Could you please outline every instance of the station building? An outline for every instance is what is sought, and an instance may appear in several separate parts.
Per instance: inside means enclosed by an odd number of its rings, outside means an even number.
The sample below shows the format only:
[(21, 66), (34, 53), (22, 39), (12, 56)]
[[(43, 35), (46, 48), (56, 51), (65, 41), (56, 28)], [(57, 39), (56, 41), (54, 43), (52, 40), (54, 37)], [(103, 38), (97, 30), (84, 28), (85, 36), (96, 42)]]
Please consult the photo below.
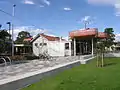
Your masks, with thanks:
[(99, 32), (97, 28), (88, 28), (84, 30), (76, 30), (69, 32), (69, 36), (71, 40), (71, 55), (77, 56), (75, 55), (93, 54), (91, 55), (93, 55), (95, 51), (96, 47), (97, 39), (100, 38), (98, 39), (103, 39), (107, 38), (107, 34), (103, 32)]

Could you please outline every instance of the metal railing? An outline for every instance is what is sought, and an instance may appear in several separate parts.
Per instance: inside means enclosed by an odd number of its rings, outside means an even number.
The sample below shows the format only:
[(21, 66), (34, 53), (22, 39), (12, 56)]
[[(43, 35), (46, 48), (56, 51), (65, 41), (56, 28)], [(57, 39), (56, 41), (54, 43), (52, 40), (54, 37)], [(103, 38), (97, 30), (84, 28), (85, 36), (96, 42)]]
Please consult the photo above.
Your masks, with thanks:
[(4, 64), (6, 67), (8, 63), (11, 64), (12, 63), (11, 59), (7, 56), (3, 56), (1, 57), (0, 58), (1, 63), (0, 64), (4, 65), (2, 64)]

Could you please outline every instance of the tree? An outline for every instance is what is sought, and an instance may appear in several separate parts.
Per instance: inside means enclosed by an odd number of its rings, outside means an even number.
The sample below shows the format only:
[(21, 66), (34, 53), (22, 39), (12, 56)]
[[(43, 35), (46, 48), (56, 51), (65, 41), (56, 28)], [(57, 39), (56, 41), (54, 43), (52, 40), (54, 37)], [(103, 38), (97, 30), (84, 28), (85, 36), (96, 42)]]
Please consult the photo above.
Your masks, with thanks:
[[(106, 52), (105, 47), (109, 48), (110, 47), (114, 44), (115, 37), (113, 28), (106, 28), (104, 32), (107, 34), (107, 37), (103, 39), (98, 39), (97, 43), (96, 47), (97, 45), (97, 66), (102, 66), (103, 68), (104, 64), (104, 53)], [(99, 63), (100, 61), (101, 63), (102, 64)]]
[(105, 47), (105, 39), (99, 39), (97, 43), (96, 42), (97, 46), (96, 44), (97, 48), (97, 67), (102, 66), (103, 68), (104, 64), (104, 59)]
[(106, 33), (108, 37), (107, 36), (105, 43), (104, 41), (105, 47), (110, 48), (110, 45), (111, 47), (114, 43), (115, 37), (113, 28), (106, 28), (104, 32)]
[(0, 39), (1, 39), (5, 41), (5, 40), (9, 40), (10, 35), (11, 36), (7, 31), (8, 30), (1, 30), (0, 33)]
[(11, 42), (10, 38), (8, 37), (12, 36), (6, 31), (8, 30), (1, 30), (0, 33), (0, 53), (10, 52)]
[(30, 38), (31, 36), (29, 32), (25, 31), (22, 31), (18, 33), (18, 36), (15, 42), (15, 43), (20, 44), (25, 43), (24, 40), (26, 38)]

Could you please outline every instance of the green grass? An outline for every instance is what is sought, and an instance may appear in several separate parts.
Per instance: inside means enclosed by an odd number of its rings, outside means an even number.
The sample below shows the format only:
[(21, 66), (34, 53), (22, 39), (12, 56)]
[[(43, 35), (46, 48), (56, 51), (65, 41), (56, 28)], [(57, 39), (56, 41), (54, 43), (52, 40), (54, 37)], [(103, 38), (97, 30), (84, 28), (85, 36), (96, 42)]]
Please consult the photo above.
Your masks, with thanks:
[(46, 78), (43, 80), (41, 80), (41, 81), (31, 85), (21, 90), (120, 90), (120, 58), (106, 58), (105, 60), (106, 66), (102, 68), (100, 67), (96, 67), (96, 61), (94, 60), (90, 62), (91, 63), (85, 65), (81, 65), (77, 67), (71, 68), (73, 69), (66, 70), (63, 72), (58, 74), (58, 75)]

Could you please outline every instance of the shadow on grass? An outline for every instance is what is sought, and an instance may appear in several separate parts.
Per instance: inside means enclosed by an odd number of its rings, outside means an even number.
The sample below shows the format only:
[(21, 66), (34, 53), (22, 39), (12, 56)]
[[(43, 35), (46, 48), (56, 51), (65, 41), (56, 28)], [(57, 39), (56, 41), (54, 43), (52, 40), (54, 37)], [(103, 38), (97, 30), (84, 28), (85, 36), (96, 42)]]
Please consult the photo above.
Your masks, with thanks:
[(104, 67), (115, 65), (118, 63), (106, 63), (108, 64), (104, 64)]

